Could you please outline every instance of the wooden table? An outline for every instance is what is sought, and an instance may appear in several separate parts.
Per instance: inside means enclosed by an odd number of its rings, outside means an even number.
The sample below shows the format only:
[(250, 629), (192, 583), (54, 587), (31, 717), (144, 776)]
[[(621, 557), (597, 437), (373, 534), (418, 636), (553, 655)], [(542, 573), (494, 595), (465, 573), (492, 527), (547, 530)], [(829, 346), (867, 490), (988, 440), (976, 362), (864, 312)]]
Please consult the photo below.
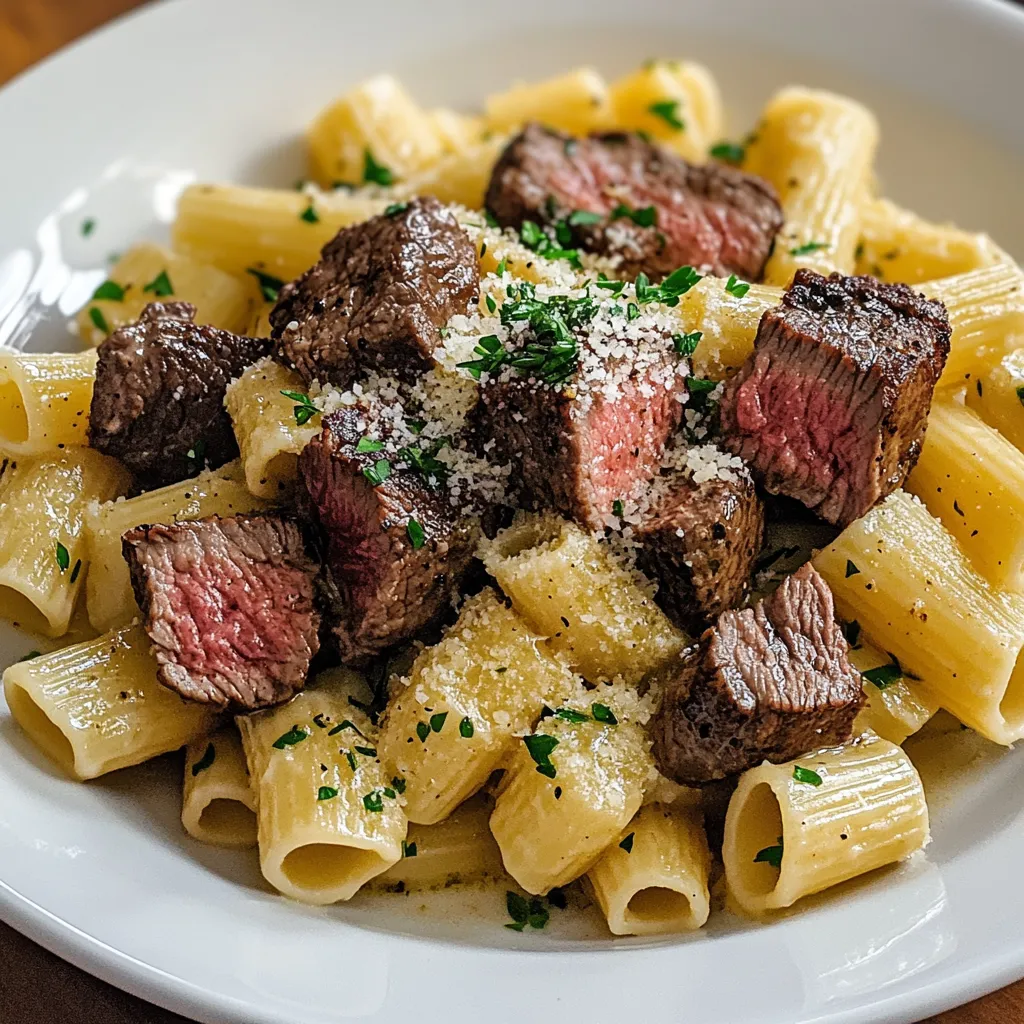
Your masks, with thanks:
[[(67, 964), (0, 924), (0, 1020), (20, 1024), (189, 1024), (184, 1018), (157, 1008), (118, 991)], [(0, 85), (27, 66), (106, 21), (140, 4), (139, 0), (0, 0)], [(929, 1024), (1019, 1024), (1024, 1021), (1024, 981), (997, 993), (930, 1020)]]

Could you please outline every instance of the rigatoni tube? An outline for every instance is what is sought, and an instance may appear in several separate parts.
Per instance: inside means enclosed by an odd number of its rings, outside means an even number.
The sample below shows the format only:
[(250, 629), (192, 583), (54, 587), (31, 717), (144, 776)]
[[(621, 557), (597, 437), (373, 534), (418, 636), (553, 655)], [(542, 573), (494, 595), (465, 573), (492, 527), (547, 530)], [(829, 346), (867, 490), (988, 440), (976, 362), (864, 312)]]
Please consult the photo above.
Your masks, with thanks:
[(1024, 348), (1018, 348), (1010, 352), (989, 368), (975, 374), (973, 380), (967, 383), (965, 397), (966, 405), (1019, 450), (1024, 451)]
[(492, 771), (499, 767), (509, 747), (537, 720), (546, 704), (555, 704), (574, 689), (577, 680), (561, 660), (544, 649), (543, 639), (489, 588), (464, 603), (459, 619), (438, 645), (425, 648), (416, 658), (408, 679), (391, 701), (380, 739), (381, 756), (405, 779), (406, 814), (411, 821), (430, 824), (441, 820), (485, 783)]
[(183, 827), (194, 838), (205, 843), (229, 847), (254, 847), (257, 843), (256, 801), (250, 782), (246, 761), (237, 727), (231, 722), (212, 733), (201, 735), (190, 742), (186, 750), (181, 817)]
[(920, 686), (960, 720), (996, 743), (1011, 744), (1024, 736), (1024, 665), (1018, 663), (1024, 643), (1024, 597), (997, 589), (973, 568), (956, 541), (917, 498), (897, 490), (815, 556), (813, 563), (832, 588), (838, 612), (847, 620), (856, 620), (878, 644), (894, 654), (904, 669), (923, 679)]
[(868, 732), (850, 745), (820, 750), (780, 765), (766, 763), (743, 774), (728, 807), (722, 853), (729, 891), (744, 911), (755, 914), (791, 906), (800, 899), (906, 857), (922, 848), (929, 840), (929, 818), (922, 782), (910, 759), (899, 747)]

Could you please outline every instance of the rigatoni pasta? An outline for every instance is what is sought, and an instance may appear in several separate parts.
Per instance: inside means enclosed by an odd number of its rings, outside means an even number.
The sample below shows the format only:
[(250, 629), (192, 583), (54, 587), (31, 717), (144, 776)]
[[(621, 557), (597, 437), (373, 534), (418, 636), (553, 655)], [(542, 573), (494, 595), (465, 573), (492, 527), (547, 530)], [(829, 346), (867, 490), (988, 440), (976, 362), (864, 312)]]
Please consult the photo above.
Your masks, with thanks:
[(848, 746), (820, 750), (779, 766), (767, 763), (744, 773), (728, 808), (722, 854), (730, 894), (745, 912), (755, 914), (791, 906), (800, 899), (906, 857), (921, 849), (929, 841), (929, 817), (922, 784), (916, 769), (902, 749), (868, 732)]
[(90, 408), (95, 377), (96, 353), (91, 351), (70, 354), (60, 353), (27, 353), (0, 349), (0, 455), (18, 458), (54, 454), (65, 448), (86, 443)]
[(2, 677), (7, 705), (18, 724), (51, 759), (72, 777), (85, 781), (178, 749), (195, 738), (210, 733), (218, 716), (207, 706), (186, 701), (159, 683), (156, 677), (157, 665), (149, 649), (149, 641), (141, 627), (133, 626), (50, 654), (23, 661), (8, 668)]
[(208, 844), (230, 847), (254, 847), (257, 843), (257, 827), (255, 799), (237, 726), (230, 722), (217, 731), (196, 737), (187, 746), (185, 760), (181, 818), (183, 827), (193, 838)]
[(589, 68), (580, 68), (541, 82), (516, 84), (504, 92), (490, 95), (485, 102), (485, 119), (489, 128), (498, 131), (506, 131), (530, 121), (537, 121), (572, 133), (584, 133), (609, 126), (611, 107), (607, 84), (597, 72)]
[(1024, 451), (1024, 404), (1021, 397), (1024, 393), (1024, 348), (1015, 348), (988, 369), (975, 374), (972, 382), (968, 380), (965, 392), (965, 404), (1019, 450)]

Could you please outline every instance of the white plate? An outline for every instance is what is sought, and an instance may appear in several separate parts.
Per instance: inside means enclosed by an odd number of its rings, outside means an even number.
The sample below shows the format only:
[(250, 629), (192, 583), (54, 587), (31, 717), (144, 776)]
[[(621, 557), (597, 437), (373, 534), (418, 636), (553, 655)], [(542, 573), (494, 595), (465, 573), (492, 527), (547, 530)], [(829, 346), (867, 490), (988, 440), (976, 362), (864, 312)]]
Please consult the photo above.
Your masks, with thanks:
[[(20, 735), (5, 711), (0, 711), (0, 916), (86, 970), (162, 1005), (208, 1022), (307, 1024), (358, 1018), (381, 1024), (557, 1019), (565, 1024), (681, 1019), (711, 1024), (912, 1021), (1024, 975), (1024, 924), (1019, 893), (1024, 851), (1024, 792), (1019, 755), (989, 751), (972, 762), (954, 791), (930, 777), (935, 839), (925, 856), (762, 928), (721, 915), (699, 936), (657, 943), (602, 938), (590, 919), (557, 922), (546, 932), (519, 935), (504, 929), (500, 892), (441, 898), (394, 897), (316, 911), (279, 899), (262, 886), (252, 856), (205, 849), (185, 838), (177, 824), (176, 767), (168, 760), (85, 786), (60, 779)], [(1024, 256), (1024, 209), (1018, 191), (1024, 151), (1024, 13), (994, 0), (561, 0), (517, 0), (509, 6), (446, 0), (349, 3), (307, 0), (182, 0), (148, 8), (53, 59), (0, 93), (0, 340), (38, 348), (68, 345), (62, 322), (101, 278), (104, 256), (168, 221), (177, 189), (191, 176), (288, 185), (303, 169), (296, 135), (319, 107), (350, 83), (379, 70), (395, 71), (426, 102), (470, 106), (516, 77), (533, 78), (585, 61), (614, 74), (649, 56), (694, 56), (712, 64), (742, 132), (770, 90), (793, 81), (847, 90), (876, 106), (885, 131), (880, 166), (887, 193), (929, 215), (989, 230), (1019, 258)], [(9, 630), (0, 633), (0, 665), (36, 644)], [(78, 232), (86, 215), (98, 221), (89, 240)]]

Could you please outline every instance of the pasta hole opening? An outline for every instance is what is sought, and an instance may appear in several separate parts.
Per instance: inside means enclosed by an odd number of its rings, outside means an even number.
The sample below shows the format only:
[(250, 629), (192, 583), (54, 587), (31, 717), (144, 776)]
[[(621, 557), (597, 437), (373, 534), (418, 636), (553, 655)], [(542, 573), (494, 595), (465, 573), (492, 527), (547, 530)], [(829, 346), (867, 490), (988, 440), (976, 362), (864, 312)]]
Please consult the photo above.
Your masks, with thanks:
[(255, 843), (257, 839), (257, 821), (255, 813), (241, 801), (228, 798), (215, 798), (209, 802), (200, 814), (198, 825), (201, 832), (213, 842), (227, 844)]
[(14, 381), (8, 379), (0, 383), (0, 441), (10, 445), (24, 444), (27, 440), (29, 435), (29, 423), (21, 389)]
[(299, 847), (287, 854), (282, 863), (281, 870), (291, 883), (300, 889), (317, 890), (333, 888), (357, 879), (365, 879), (371, 876), (383, 866), (382, 859), (376, 852), (335, 844), (312, 843)]
[(64, 734), (52, 721), (24, 688), (16, 684), (8, 683), (5, 689), (5, 696), (11, 713), (21, 728), (41, 750), (69, 774), (74, 774), (75, 758), (73, 747)]
[(999, 705), (999, 711), (1005, 722), (1008, 729), (1015, 732), (1024, 728), (1024, 650), (1018, 656), (1017, 661), (1011, 674), (1004, 694)]
[(54, 635), (48, 618), (41, 613), (32, 599), (13, 587), (0, 584), (0, 618), (30, 633), (45, 636)]
[(489, 546), (491, 559), (511, 559), (530, 549), (555, 540), (561, 533), (565, 525), (564, 521), (554, 516), (526, 516), (518, 518), (511, 526), (499, 532)]
[(665, 924), (687, 920), (694, 916), (690, 898), (677, 890), (659, 886), (650, 886), (639, 890), (630, 898), (626, 910), (626, 916), (648, 924)]
[(770, 785), (762, 782), (757, 784), (750, 792), (742, 809), (742, 820), (737, 823), (737, 851), (738, 863), (743, 875), (743, 886), (757, 896), (766, 896), (774, 890), (778, 882), (781, 870), (773, 861), (781, 862), (782, 851), (777, 855), (772, 852), (782, 845), (780, 841), (784, 835), (781, 811), (778, 800)]

